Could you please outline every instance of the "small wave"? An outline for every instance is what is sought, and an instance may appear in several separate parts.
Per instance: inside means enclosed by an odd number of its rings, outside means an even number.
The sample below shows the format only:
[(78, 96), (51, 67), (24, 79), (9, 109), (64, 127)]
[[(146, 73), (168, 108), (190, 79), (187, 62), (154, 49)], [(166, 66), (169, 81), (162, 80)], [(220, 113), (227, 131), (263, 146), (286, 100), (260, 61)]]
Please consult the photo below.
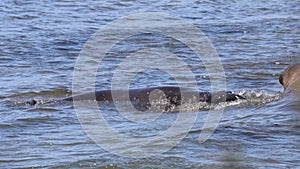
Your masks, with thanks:
[[(66, 97), (72, 94), (72, 92), (64, 89), (56, 89), (52, 90), (48, 90), (37, 92), (31, 92), (33, 91), (20, 93), (9, 95), (11, 96), (4, 97), (8, 99), (5, 101), (9, 104), (16, 105), (40, 105), (52, 102), (58, 99)], [(33, 101), (34, 103), (34, 104), (32, 103)]]
[(3, 124), (0, 124), (0, 129), (11, 128), (15, 127), (13, 126), (15, 125), (5, 123), (1, 123)]
[[(183, 109), (188, 111), (193, 110), (195, 110), (195, 107), (198, 107), (198, 110), (203, 111), (210, 110), (218, 110), (226, 108), (254, 108), (261, 107), (270, 103), (275, 102), (281, 99), (282, 95), (282, 93), (281, 92), (273, 93), (274, 94), (267, 93), (263, 91), (240, 91), (235, 93), (237, 94), (245, 98), (246, 99), (238, 99), (234, 101), (224, 102), (219, 103), (215, 104), (211, 104), (204, 102), (183, 105)], [(192, 109), (188, 109), (191, 108), (192, 106)]]
[(267, 104), (280, 100), (282, 96), (282, 92), (272, 93), (268, 93), (264, 91), (239, 91), (237, 93), (245, 98), (245, 100), (238, 100), (239, 104), (234, 105), (234, 106), (247, 108), (250, 107), (261, 107)]
[(53, 100), (39, 99), (30, 99), (32, 100), (28, 100), (24, 101), (26, 100), (20, 101), (13, 101), (13, 104), (16, 105), (40, 105), (48, 103), (50, 103), (55, 100), (51, 99)]
[(60, 110), (56, 108), (50, 107), (34, 107), (36, 108), (29, 109), (28, 112), (59, 112)]
[(29, 96), (33, 97), (36, 96), (43, 97), (47, 96), (58, 97), (65, 97), (71, 95), (72, 93), (71, 91), (64, 89), (56, 89), (52, 90), (49, 90), (37, 92), (25, 92), (21, 93), (13, 94), (7, 97), (10, 98), (18, 98), (31, 97)]

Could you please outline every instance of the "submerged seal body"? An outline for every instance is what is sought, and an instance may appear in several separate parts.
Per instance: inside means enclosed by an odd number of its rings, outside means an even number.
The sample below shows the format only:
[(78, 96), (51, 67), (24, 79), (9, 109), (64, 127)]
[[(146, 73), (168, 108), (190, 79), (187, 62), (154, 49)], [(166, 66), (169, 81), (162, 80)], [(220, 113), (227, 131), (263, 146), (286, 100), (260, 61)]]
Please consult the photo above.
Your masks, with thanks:
[(292, 93), (296, 94), (300, 94), (300, 63), (292, 65), (291, 65), (286, 68), (279, 77), (279, 81), (282, 85), (284, 88), (284, 93), (287, 94)]
[[(52, 101), (52, 102), (67, 101), (93, 100), (101, 102), (126, 101), (129, 101), (143, 104), (144, 105), (149, 105), (152, 99), (161, 99), (162, 97), (166, 98), (169, 103), (176, 106), (181, 104), (182, 100), (187, 100), (182, 98), (181, 88), (172, 86), (164, 86), (160, 87), (143, 88), (137, 89), (130, 89), (129, 91), (123, 90), (105, 90), (97, 91), (94, 93), (87, 93), (75, 95), (61, 99)], [(209, 102), (207, 103), (216, 102), (214, 103), (229, 101), (234, 101), (238, 99), (245, 99), (245, 98), (237, 94), (230, 92), (218, 92), (213, 94), (209, 92), (193, 92), (187, 89), (184, 89), (186, 94), (189, 96), (193, 96), (193, 95), (197, 98), (196, 102)], [(38, 103), (34, 100), (28, 102), (28, 103), (33, 105)]]
[[(151, 92), (155, 91), (156, 90), (163, 92), (163, 93), (166, 98), (174, 103), (179, 104), (182, 98), (181, 97), (181, 91), (179, 87), (168, 86), (165, 86), (161, 87), (142, 88), (138, 89), (130, 89), (129, 92), (129, 97), (130, 101), (136, 101), (138, 100), (142, 102), (148, 102)], [(89, 100), (93, 98), (97, 101), (112, 101), (117, 100), (122, 101), (127, 99), (125, 93), (129, 91), (121, 90), (112, 91), (110, 90), (103, 90), (101, 91), (97, 91), (94, 93), (89, 93), (76, 95), (65, 98), (62, 100), (68, 101), (85, 100)], [(219, 93), (215, 93), (219, 99), (220, 100), (229, 101), (233, 101), (239, 99), (244, 99), (242, 96), (235, 94), (231, 92), (217, 92)], [(188, 95), (189, 94), (195, 94), (195, 93), (199, 94), (199, 102), (211, 102), (212, 96), (212, 94), (208, 92), (193, 92), (186, 89)], [(113, 97), (112, 92), (116, 93), (118, 95)], [(160, 95), (155, 95), (158, 96)]]

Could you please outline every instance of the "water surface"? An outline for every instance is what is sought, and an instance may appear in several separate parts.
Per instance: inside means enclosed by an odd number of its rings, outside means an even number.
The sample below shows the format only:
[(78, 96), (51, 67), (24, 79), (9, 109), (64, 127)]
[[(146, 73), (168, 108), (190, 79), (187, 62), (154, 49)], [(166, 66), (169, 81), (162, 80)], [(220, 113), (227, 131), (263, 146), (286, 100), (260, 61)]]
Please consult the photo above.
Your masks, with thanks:
[[(287, 99), (280, 100), (282, 89), (278, 81), (278, 75), (290, 64), (300, 62), (300, 1), (196, 1), (168, 1), (164, 0), (138, 1), (131, 0), (117, 1), (19, 1), (5, 0), (0, 2), (0, 38), (0, 96), (1, 112), (0, 128), (1, 132), (0, 159), (0, 168), (199, 168), (298, 168), (300, 160), (299, 110), (287, 106)], [(79, 122), (72, 103), (67, 103), (31, 106), (21, 103), (34, 98), (41, 100), (50, 100), (70, 95), (72, 90), (72, 76), (77, 57), (85, 42), (99, 29), (111, 21), (130, 14), (147, 11), (168, 13), (182, 18), (200, 28), (211, 41), (219, 53), (227, 79), (227, 89), (243, 95), (247, 98), (246, 102), (239, 101), (224, 105), (225, 110), (222, 119), (213, 135), (203, 145), (197, 141), (208, 111), (199, 109), (197, 120), (189, 134), (171, 150), (156, 156), (136, 159), (117, 156), (101, 148), (86, 135)], [(97, 71), (96, 89), (110, 89), (112, 73), (128, 52), (135, 51), (142, 45), (158, 48), (164, 47), (184, 58), (194, 58), (193, 53), (181, 44), (173, 45), (174, 41), (162, 36), (141, 35), (132, 37), (114, 47)], [(177, 117), (177, 113), (165, 113), (156, 122), (140, 125), (134, 124), (123, 118), (110, 106), (103, 106), (104, 115), (116, 129), (124, 133), (148, 137), (168, 128)], [(158, 85), (176, 85), (174, 79), (158, 70), (149, 70), (138, 75), (131, 82), (132, 87), (146, 87)], [(210, 91), (209, 78), (201, 62), (190, 60), (190, 64), (200, 89)], [(151, 117), (145, 113), (144, 118)]]

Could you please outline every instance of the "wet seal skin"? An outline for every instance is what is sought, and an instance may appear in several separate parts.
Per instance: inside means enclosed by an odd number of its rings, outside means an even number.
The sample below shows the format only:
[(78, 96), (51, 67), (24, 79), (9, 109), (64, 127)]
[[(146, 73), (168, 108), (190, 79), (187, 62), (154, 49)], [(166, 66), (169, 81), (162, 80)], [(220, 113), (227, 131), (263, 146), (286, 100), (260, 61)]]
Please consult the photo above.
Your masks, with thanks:
[[(129, 90), (129, 98), (131, 102), (138, 102), (138, 104), (146, 105), (150, 104), (149, 96), (152, 91), (157, 90), (162, 91), (165, 97), (170, 104), (176, 106), (180, 105), (182, 100), (180, 91), (180, 87), (166, 86), (161, 87), (143, 88), (137, 89), (133, 89)], [(113, 98), (111, 90), (101, 90), (94, 93), (86, 93), (72, 96), (57, 100), (52, 101), (47, 103), (66, 101), (70, 101), (91, 100), (96, 99), (96, 101), (103, 102), (123, 101), (127, 100), (126, 94), (127, 90), (123, 90), (113, 91), (119, 95)], [(216, 103), (224, 101), (228, 102), (233, 101), (240, 99), (246, 99), (242, 96), (234, 93), (230, 92), (220, 92), (214, 93), (216, 97), (214, 101)], [(212, 93), (208, 92), (195, 92), (199, 94), (198, 96), (198, 102), (203, 102), (212, 103)], [(38, 100), (31, 100), (25, 103), (27, 104), (32, 105), (38, 104)], [(160, 96), (157, 96), (158, 100)]]
[(279, 77), (279, 81), (282, 85), (284, 89), (283, 97), (281, 100), (282, 106), (280, 107), (284, 110), (296, 110), (298, 113), (300, 110), (300, 63), (299, 63), (288, 66)]
[(300, 63), (296, 63), (298, 64), (291, 65), (286, 68), (279, 77), (279, 81), (282, 85), (284, 88), (284, 93), (287, 94), (300, 94)]

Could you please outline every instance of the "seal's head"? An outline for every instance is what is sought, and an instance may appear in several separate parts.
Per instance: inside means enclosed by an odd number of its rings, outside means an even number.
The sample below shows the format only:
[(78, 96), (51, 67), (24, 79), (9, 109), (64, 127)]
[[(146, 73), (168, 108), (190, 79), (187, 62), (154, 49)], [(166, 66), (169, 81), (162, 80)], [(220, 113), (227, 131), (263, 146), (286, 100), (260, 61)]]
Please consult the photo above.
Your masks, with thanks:
[(285, 90), (285, 92), (290, 92), (295, 91), (300, 92), (300, 64), (293, 64), (295, 65), (291, 65), (279, 76), (279, 80), (280, 82), (283, 86)]

